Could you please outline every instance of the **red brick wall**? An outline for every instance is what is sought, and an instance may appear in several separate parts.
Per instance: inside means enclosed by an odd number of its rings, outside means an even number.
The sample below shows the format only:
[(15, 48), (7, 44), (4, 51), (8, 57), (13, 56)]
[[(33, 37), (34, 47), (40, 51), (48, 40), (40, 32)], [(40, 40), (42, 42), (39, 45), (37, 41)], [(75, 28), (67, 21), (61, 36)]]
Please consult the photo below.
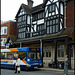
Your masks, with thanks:
[(67, 27), (71, 27), (74, 26), (74, 0), (71, 0), (67, 2), (66, 13), (67, 20), (66, 18), (67, 22), (66, 20), (67, 24), (66, 22), (67, 26)]
[(1, 38), (5, 37), (6, 38), (7, 38), (11, 35), (15, 35), (16, 37), (17, 25), (16, 27), (16, 22), (8, 22), (6, 23), (1, 25), (1, 27), (6, 26), (7, 26), (7, 35), (1, 35)]
[[(12, 35), (12, 36), (16, 36), (17, 26), (16, 27), (16, 22), (8, 22), (0, 25), (2, 26), (0, 27), (7, 26), (7, 35), (1, 35), (1, 38), (7, 38), (8, 40), (8, 37)], [(1, 49), (4, 49), (6, 47), (1, 47)]]
[(16, 37), (17, 27), (16, 23), (13, 23), (13, 21), (10, 25), (10, 35), (15, 35)]

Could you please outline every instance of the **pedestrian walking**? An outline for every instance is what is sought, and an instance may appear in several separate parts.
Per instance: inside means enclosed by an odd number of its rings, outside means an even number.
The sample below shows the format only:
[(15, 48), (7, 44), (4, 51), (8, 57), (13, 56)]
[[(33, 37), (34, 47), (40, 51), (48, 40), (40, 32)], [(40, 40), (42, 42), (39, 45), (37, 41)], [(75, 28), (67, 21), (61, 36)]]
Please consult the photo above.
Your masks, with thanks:
[(64, 75), (68, 75), (68, 66), (69, 64), (68, 55), (65, 56), (64, 65)]
[(15, 64), (15, 73), (18, 73), (16, 72), (20, 73), (20, 58), (18, 57)]

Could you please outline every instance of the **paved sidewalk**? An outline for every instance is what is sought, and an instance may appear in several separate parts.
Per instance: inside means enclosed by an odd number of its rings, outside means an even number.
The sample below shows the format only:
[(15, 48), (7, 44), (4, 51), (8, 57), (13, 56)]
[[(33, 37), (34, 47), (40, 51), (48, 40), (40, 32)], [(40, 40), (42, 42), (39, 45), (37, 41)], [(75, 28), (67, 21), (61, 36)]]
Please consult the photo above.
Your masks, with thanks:
[[(37, 69), (48, 71), (53, 71), (60, 72), (64, 72), (64, 69), (60, 69), (50, 68), (39, 68)], [(74, 70), (68, 70), (68, 73), (70, 73), (74, 74)]]

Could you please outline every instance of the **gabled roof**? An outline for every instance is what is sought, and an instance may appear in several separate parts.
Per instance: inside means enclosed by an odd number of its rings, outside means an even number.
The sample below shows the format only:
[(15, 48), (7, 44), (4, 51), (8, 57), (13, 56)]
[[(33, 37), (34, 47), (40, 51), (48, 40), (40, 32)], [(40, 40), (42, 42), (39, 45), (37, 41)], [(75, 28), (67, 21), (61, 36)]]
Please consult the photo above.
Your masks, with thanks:
[[(44, 10), (44, 8), (48, 0), (45, 0), (42, 4), (36, 6), (31, 8), (29, 7), (30, 6), (22, 3), (18, 12), (15, 18), (16, 18), (19, 12), (19, 13), (21, 8), (23, 8), (25, 12), (27, 12), (27, 14), (30, 14), (31, 15), (32, 13), (35, 13)], [(70, 1), (70, 0), (60, 0), (60, 1), (63, 1), (64, 2), (64, 1)], [(58, 0), (59, 1), (59, 0)]]
[(27, 5), (26, 4), (22, 4), (22, 6), (25, 12), (28, 12), (26, 13), (31, 14), (31, 8)]
[(29, 6), (25, 4), (22, 3), (19, 9), (15, 18), (17, 17), (20, 12), (21, 8), (23, 8), (25, 12), (28, 12), (26, 13), (31, 14), (31, 10)]
[(37, 6), (31, 8), (27, 5), (22, 3), (21, 5), (15, 18), (17, 17), (20, 12), (21, 8), (23, 8), (26, 13), (31, 15), (33, 13), (40, 11), (44, 9), (42, 6), (44, 5), (42, 4), (41, 4)]
[(34, 13), (39, 11), (44, 10), (43, 5), (44, 4), (41, 4), (32, 8), (32, 12), (30, 13)]

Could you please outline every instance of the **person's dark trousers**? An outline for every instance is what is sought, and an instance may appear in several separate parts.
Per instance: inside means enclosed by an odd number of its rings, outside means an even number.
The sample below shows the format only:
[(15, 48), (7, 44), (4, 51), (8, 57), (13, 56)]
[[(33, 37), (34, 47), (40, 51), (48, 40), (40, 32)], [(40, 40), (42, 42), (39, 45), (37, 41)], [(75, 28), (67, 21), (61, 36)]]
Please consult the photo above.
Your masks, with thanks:
[(17, 72), (17, 67), (16, 65), (15, 72), (16, 74)]

